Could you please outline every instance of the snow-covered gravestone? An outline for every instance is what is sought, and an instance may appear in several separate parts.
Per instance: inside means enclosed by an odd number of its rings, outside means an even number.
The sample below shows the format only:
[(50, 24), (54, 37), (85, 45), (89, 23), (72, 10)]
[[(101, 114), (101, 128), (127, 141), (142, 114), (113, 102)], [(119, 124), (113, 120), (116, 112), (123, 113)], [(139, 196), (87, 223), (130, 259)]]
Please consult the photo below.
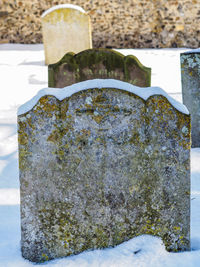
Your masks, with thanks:
[(126, 56), (120, 53), (110, 49), (88, 49), (77, 54), (71, 53), (67, 53), (58, 63), (52, 64), (48, 66), (48, 86), (55, 88), (62, 88), (73, 84), (79, 82), (87, 80), (98, 79), (115, 79), (131, 83), (131, 84), (142, 87), (149, 87), (151, 84), (151, 69), (142, 65), (138, 59), (134, 56), (130, 55)]
[(186, 105), (190, 112), (191, 116), (191, 127), (192, 147), (200, 147), (200, 49), (195, 49), (181, 54), (180, 56), (181, 62), (181, 75), (182, 87), (183, 103)]
[(23, 257), (32, 261), (38, 262), (79, 253), (86, 250), (114, 246), (133, 237), (143, 234), (160, 235), (168, 251), (182, 251), (190, 249), (190, 117), (186, 108), (171, 98), (161, 88), (139, 88), (125, 82), (109, 80), (95, 80), (78, 83), (63, 89), (43, 89), (29, 102), (19, 108), (18, 115), (19, 162), (20, 176), (21, 206), (21, 245)]
[(48, 64), (56, 63), (59, 60), (68, 52), (73, 52), (77, 53), (81, 51), (92, 47), (91, 28), (91, 24), (89, 15), (80, 7), (75, 5), (69, 4), (64, 4), (62, 5), (58, 5), (51, 8), (44, 12), (42, 16), (42, 21), (43, 39), (45, 55), (45, 63)]

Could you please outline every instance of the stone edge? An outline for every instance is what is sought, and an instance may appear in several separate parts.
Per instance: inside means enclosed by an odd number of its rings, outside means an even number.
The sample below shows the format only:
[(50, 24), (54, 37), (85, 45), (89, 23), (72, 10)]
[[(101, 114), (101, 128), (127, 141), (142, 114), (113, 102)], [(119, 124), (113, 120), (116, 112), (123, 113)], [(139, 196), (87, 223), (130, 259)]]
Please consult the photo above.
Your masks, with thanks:
[(69, 4), (59, 4), (61, 5), (57, 5), (50, 8), (46, 10), (46, 11), (42, 13), (41, 18), (43, 18), (47, 15), (54, 11), (58, 10), (59, 9), (73, 9), (81, 12), (82, 13), (86, 13), (86, 11), (81, 7), (77, 5)]
[(99, 88), (97, 89), (108, 88), (113, 88), (126, 91), (134, 94), (145, 100), (152, 96), (157, 95), (161, 95), (165, 97), (170, 102), (172, 106), (180, 112), (189, 115), (189, 112), (186, 106), (179, 102), (174, 99), (170, 96), (162, 89), (158, 87), (138, 87), (126, 82), (121, 81), (113, 79), (95, 79), (93, 80), (88, 80), (81, 82), (62, 88), (45, 88), (41, 90), (31, 99), (24, 104), (19, 107), (17, 114), (19, 116), (31, 110), (43, 96), (50, 95), (55, 97), (61, 101), (66, 98), (71, 96), (76, 93), (83, 90), (92, 89)]
[[(112, 49), (102, 48), (94, 48), (92, 49), (87, 49), (76, 54), (72, 52), (69, 52), (64, 55), (58, 62), (51, 64), (48, 65), (48, 78), (49, 80), (48, 85), (49, 87), (53, 86), (54, 82), (54, 80), (51, 73), (51, 70), (56, 68), (60, 66), (62, 63), (66, 63), (66, 59), (68, 58), (68, 60), (74, 58), (76, 62), (76, 58), (82, 55), (83, 54), (96, 51), (96, 52), (100, 51), (105, 52), (109, 52), (114, 54), (124, 60), (124, 68), (128, 60), (130, 59), (136, 63), (139, 68), (146, 72), (147, 80), (150, 87), (151, 85), (151, 68), (144, 66), (139, 60), (136, 56), (132, 55), (128, 55), (126, 56), (121, 53), (118, 51)], [(70, 60), (71, 62), (73, 61), (71, 60)]]

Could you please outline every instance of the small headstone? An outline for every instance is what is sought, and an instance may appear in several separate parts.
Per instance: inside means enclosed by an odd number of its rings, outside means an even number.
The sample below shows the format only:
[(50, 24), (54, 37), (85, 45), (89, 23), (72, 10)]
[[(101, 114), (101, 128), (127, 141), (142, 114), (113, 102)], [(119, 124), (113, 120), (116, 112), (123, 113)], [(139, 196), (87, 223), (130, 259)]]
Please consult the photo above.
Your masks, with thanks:
[(180, 55), (181, 63), (181, 77), (182, 87), (183, 103), (186, 105), (190, 112), (191, 116), (191, 127), (192, 147), (200, 147), (200, 51), (199, 49), (183, 53)]
[(91, 28), (91, 24), (89, 15), (80, 7), (75, 5), (67, 4), (62, 4), (49, 9), (43, 13), (42, 18), (42, 23), (43, 39), (45, 55), (45, 62), (47, 65), (50, 64), (55, 63), (61, 59), (67, 52), (73, 52), (77, 53), (81, 51), (92, 47)]
[(114, 80), (94, 80), (84, 82), (62, 89), (50, 89), (43, 90), (29, 102), (19, 109), (18, 114), (19, 163), (20, 175), (21, 207), (21, 245), (23, 257), (34, 262), (38, 262), (79, 253), (86, 250), (114, 246), (142, 234), (149, 234), (161, 237), (168, 251), (182, 251), (190, 249), (190, 117), (186, 109), (182, 104), (178, 104), (159, 88), (139, 88), (126, 83)]
[(76, 54), (68, 53), (58, 62), (54, 64), (48, 66), (48, 87), (61, 88), (79, 82), (92, 79), (115, 79), (131, 83), (131, 84), (142, 87), (149, 87), (151, 82), (151, 69), (144, 66), (139, 61), (136, 57), (131, 55), (125, 56), (120, 53), (113, 50), (107, 49), (89, 49)]

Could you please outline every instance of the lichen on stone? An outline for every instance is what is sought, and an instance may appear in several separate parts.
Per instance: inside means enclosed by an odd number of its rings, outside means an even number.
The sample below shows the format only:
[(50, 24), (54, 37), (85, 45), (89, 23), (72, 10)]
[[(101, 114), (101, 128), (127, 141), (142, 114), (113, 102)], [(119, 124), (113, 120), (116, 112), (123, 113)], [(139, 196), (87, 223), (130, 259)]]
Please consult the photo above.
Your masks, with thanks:
[(134, 55), (125, 56), (120, 53), (113, 50), (107, 49), (89, 49), (81, 52), (77, 54), (71, 53), (67, 53), (61, 60), (54, 64), (48, 65), (48, 83), (49, 87), (60, 88), (82, 81), (87, 80), (100, 78), (105, 79), (116, 79), (124, 81), (142, 87), (149, 87), (151, 84), (151, 69), (146, 67), (142, 65), (138, 59)]
[(182, 87), (183, 99), (183, 103), (186, 105), (190, 112), (191, 116), (191, 123), (192, 127), (191, 129), (192, 147), (199, 147), (200, 145), (200, 111), (199, 109), (200, 101), (200, 54), (198, 53), (191, 53), (187, 52), (189, 53), (183, 53), (180, 55), (181, 63), (181, 79)]
[(154, 95), (146, 101), (132, 93), (113, 88), (98, 88), (81, 91), (61, 101), (54, 97), (49, 95), (42, 97), (32, 110), (18, 116), (19, 155), (20, 177), (21, 209), (22, 237), (21, 241), (23, 257), (35, 262), (39, 262), (65, 256), (76, 254), (86, 250), (114, 246), (141, 234), (160, 235), (168, 251), (181, 251), (190, 250), (190, 116), (177, 111), (164, 96)]

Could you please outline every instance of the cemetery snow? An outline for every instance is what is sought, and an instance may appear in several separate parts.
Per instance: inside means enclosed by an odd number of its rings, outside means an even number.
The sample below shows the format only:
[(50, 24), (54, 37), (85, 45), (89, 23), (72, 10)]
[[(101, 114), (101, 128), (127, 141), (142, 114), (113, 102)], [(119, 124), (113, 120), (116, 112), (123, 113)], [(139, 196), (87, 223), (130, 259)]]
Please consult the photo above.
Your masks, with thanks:
[[(18, 107), (30, 99), (42, 88), (47, 87), (47, 68), (44, 64), (44, 53), (42, 45), (30, 45), (2, 44), (0, 47), (0, 63), (1, 85), (0, 110), (0, 266), (5, 267), (23, 267), (34, 266), (35, 264), (23, 259), (20, 252), (20, 210), (18, 170), (17, 131), (16, 120)], [(147, 266), (170, 266), (200, 266), (200, 148), (194, 148), (191, 153), (191, 245), (192, 249), (190, 252), (174, 253), (167, 252), (160, 238), (147, 235), (139, 236), (114, 248), (90, 251), (78, 255), (51, 261), (41, 265), (50, 266), (86, 267), (87, 266), (98, 267)], [(124, 55), (135, 54), (144, 65), (152, 68), (152, 86), (158, 86), (165, 90), (171, 96), (177, 100), (182, 101), (181, 94), (179, 54), (187, 49), (163, 49), (159, 50), (155, 49), (132, 50), (120, 50)]]

